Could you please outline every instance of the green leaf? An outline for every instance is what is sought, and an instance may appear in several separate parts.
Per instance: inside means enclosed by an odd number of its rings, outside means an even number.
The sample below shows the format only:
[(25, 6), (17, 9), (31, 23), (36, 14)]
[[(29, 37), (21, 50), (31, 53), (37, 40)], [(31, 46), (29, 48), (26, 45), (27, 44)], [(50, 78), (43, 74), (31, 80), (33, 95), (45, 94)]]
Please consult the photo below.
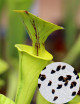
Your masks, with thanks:
[(65, 32), (66, 36), (66, 40), (65, 38), (67, 47), (70, 51), (70, 49), (73, 45), (74, 43), (75, 45), (75, 41), (77, 33), (77, 28), (75, 20), (76, 13), (78, 9), (80, 2), (80, 0), (76, 0), (70, 1), (72, 0), (66, 0), (66, 7), (67, 5), (66, 11), (67, 9), (65, 16), (66, 14), (65, 18), (66, 17), (65, 21), (66, 19), (64, 26), (65, 24), (66, 32), (65, 30), (66, 34)]
[(76, 97), (72, 100), (68, 103), (70, 104), (78, 104), (80, 101), (80, 96), (76, 95)]
[(80, 79), (80, 73), (78, 73), (79, 77)]
[(14, 102), (5, 96), (1, 94), (0, 95), (0, 104), (16, 104)]
[(80, 102), (76, 103), (79, 104), (80, 104)]
[(26, 27), (30, 37), (32, 41), (32, 46), (22, 45), (16, 45), (17, 48), (19, 52), (19, 60), (20, 64), (19, 62), (20, 67), (19, 72), (19, 81), (17, 93), (16, 98), (16, 104), (30, 104), (31, 101), (37, 86), (38, 82), (38, 78), (40, 73), (45, 66), (51, 62), (49, 61), (53, 59), (53, 56), (45, 50), (44, 43), (49, 35), (54, 31), (56, 30), (63, 29), (62, 27), (56, 25), (43, 20), (24, 10), (16, 10), (16, 12), (18, 12), (22, 18), (23, 21)]
[(32, 44), (34, 49), (33, 50), (33, 54), (40, 56), (39, 55), (41, 56), (44, 50), (44, 43), (50, 34), (55, 31), (60, 29), (64, 29), (61, 27), (56, 25), (43, 20), (28, 12), (24, 10), (15, 10), (16, 13), (17, 11), (20, 15), (25, 25), (30, 37), (32, 41)]
[(70, 51), (67, 55), (63, 60), (63, 62), (68, 62), (66, 63), (72, 64), (77, 58), (80, 53), (80, 47), (79, 49), (80, 45), (80, 36), (79, 36), (76, 42)]
[(16, 104), (30, 104), (31, 101), (35, 91), (38, 83), (38, 79), (39, 75), (42, 70), (52, 59), (53, 58), (52, 55), (45, 50), (45, 53), (43, 55), (45, 56), (40, 57), (42, 56), (37, 56), (33, 54), (32, 53), (33, 48), (32, 46), (22, 45), (16, 45), (17, 48), (19, 52), (19, 63), (20, 67), (19, 71), (19, 75), (18, 88), (16, 98)]
[(5, 73), (3, 72), (7, 71), (8, 67), (8, 64), (4, 61), (0, 59), (0, 74)]
[(38, 89), (38, 92), (37, 97), (36, 104), (53, 104), (49, 102), (45, 99), (44, 98), (40, 93)]
[(18, 74), (16, 70), (10, 70), (8, 74), (8, 80), (7, 89), (6, 96), (11, 99), (14, 100), (16, 94), (17, 84), (17, 74)]
[[(0, 18), (1, 20), (1, 15), (4, 4), (5, 0), (0, 0)], [(0, 20), (0, 22), (1, 22), (1, 21)]]
[(0, 89), (3, 85), (4, 87), (5, 81), (0, 78)]
[[(21, 44), (25, 42), (26, 32), (24, 28), (24, 25), (23, 25), (18, 17), (17, 15), (16, 17), (16, 14), (12, 12), (12, 11), (16, 9), (21, 10), (23, 9), (31, 11), (30, 10), (30, 9), (34, 1), (35, 0), (6, 0), (7, 7), (8, 11), (8, 15), (7, 13), (9, 21), (8, 22), (8, 29), (6, 37), (7, 35), (7, 56), (8, 60), (10, 58), (17, 58), (18, 60), (18, 56), (17, 51), (14, 46), (16, 44), (22, 43)], [(4, 1), (2, 0), (0, 0), (0, 1)], [(14, 64), (13, 65), (14, 67)]]

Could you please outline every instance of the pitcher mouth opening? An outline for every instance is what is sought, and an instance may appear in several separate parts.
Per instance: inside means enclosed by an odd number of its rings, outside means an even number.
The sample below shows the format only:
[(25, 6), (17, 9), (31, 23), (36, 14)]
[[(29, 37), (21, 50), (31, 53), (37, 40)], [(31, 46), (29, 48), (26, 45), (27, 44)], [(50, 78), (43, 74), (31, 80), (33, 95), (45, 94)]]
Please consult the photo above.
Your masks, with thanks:
[(53, 56), (47, 51), (46, 50), (44, 51), (42, 56), (37, 56), (33, 54), (33, 47), (31, 46), (20, 44), (16, 44), (15, 46), (18, 50), (18, 51), (27, 53), (28, 54), (36, 58), (42, 59), (45, 60), (52, 60), (53, 58)]

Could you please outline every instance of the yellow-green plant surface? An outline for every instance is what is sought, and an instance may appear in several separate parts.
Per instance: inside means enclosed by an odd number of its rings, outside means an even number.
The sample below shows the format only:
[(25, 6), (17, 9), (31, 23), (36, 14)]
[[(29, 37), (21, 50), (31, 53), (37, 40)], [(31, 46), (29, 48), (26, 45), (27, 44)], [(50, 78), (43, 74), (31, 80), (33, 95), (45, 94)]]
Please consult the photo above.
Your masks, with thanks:
[(40, 94), (39, 90), (38, 92), (37, 98), (36, 103), (37, 104), (44, 104), (42, 103), (47, 104), (53, 104), (49, 102)]
[(43, 56), (44, 56), (44, 53), (42, 52), (45, 52), (44, 43), (49, 35), (54, 31), (61, 29), (64, 29), (61, 27), (56, 25), (43, 20), (39, 18), (28, 12), (24, 10), (17, 10), (14, 12), (18, 12), (22, 19), (28, 32), (30, 37), (32, 41), (33, 51), (32, 49), (33, 54), (40, 56), (38, 55)]
[(5, 81), (4, 80), (0, 78), (0, 87), (1, 89), (3, 85), (4, 86), (5, 85)]
[(3, 72), (7, 71), (8, 67), (8, 64), (4, 61), (0, 59), (0, 74), (5, 73)]
[[(61, 27), (56, 25), (43, 20), (24, 10), (18, 10), (15, 12), (18, 12), (24, 23), (31, 39), (32, 41), (32, 46), (30, 46), (19, 44), (18, 44), (14, 46), (18, 49), (19, 53), (19, 72), (18, 87), (16, 97), (15, 103), (18, 104), (30, 104), (32, 99), (38, 83), (38, 78), (40, 73), (45, 66), (50, 63), (50, 62), (53, 58), (53, 57), (50, 53), (45, 50), (45, 48), (44, 44), (48, 36), (54, 31), (61, 29), (64, 29)], [(6, 99), (5, 99), (3, 103), (4, 104), (6, 103), (4, 103)], [(3, 98), (4, 100), (4, 95)]]
[[(41, 71), (49, 62), (50, 59), (51, 61), (52, 57), (48, 52), (45, 52), (45, 53), (44, 57), (37, 56), (33, 55), (31, 50), (34, 49), (30, 46), (22, 45), (16, 45), (17, 49), (18, 47), (19, 52), (19, 56), (20, 64), (19, 62), (20, 67), (19, 74), (19, 82), (17, 94), (16, 99), (16, 104), (28, 104), (26, 103), (30, 104), (32, 98), (37, 86), (38, 80), (39, 75)], [(49, 57), (46, 58), (47, 55), (51, 57), (47, 58)]]
[(54, 31), (60, 29), (64, 29), (61, 27), (56, 25), (43, 20), (24, 10), (18, 10), (14, 12), (18, 12), (22, 19), (28, 32), (30, 37), (32, 41), (32, 46), (22, 45), (18, 45), (17, 43), (16, 47), (18, 48), (19, 54), (19, 60), (20, 64), (19, 62), (20, 67), (19, 74), (19, 82), (16, 98), (16, 104), (30, 104), (31, 101), (37, 86), (38, 82), (38, 78), (40, 73), (45, 66), (49, 63), (51, 62), (49, 61), (53, 59), (53, 56), (45, 50), (45, 48), (44, 43), (49, 35)]
[[(0, 75), (4, 73), (4, 72), (8, 70), (8, 64), (4, 61), (0, 59)], [(1, 77), (0, 79), (0, 89), (3, 85), (4, 87), (5, 82)]]
[(9, 22), (8, 26), (7, 41), (8, 45), (7, 46), (7, 51), (8, 55), (7, 53), (8, 59), (11, 58), (18, 58), (18, 55), (16, 50), (14, 46), (16, 44), (22, 43), (20, 44), (24, 43), (26, 35), (26, 33), (23, 25), (20, 20), (21, 19), (17, 17), (15, 13), (11, 12), (16, 9), (21, 10), (23, 9), (31, 11), (30, 10), (32, 5), (34, 1), (35, 0), (4, 0), (7, 1), (6, 4), (8, 11), (8, 16)]
[(80, 47), (79, 49), (80, 43), (80, 36), (79, 36), (76, 42), (73, 46), (70, 51), (64, 59), (63, 62), (67, 62), (67, 63), (71, 64), (76, 60), (80, 53)]
[(0, 95), (0, 104), (15, 104), (13, 101), (1, 94)]
[(78, 104), (80, 101), (80, 96), (78, 95), (76, 95), (76, 96), (73, 100), (68, 103), (70, 104)]
[(76, 104), (80, 104), (80, 102), (78, 103)]
[[(74, 17), (77, 15), (75, 15), (78, 9), (80, 2), (80, 0), (71, 0), (73, 1), (69, 0), (66, 0), (67, 9), (66, 7), (67, 11), (65, 12), (66, 14), (65, 13), (66, 17), (65, 15), (66, 19), (65, 24), (64, 24), (66, 29), (65, 34), (66, 32), (66, 38), (65, 39), (68, 50), (70, 50), (73, 45), (74, 44), (75, 44), (76, 37), (77, 33), (77, 28), (76, 23)], [(75, 50), (76, 50), (76, 49), (75, 48)]]

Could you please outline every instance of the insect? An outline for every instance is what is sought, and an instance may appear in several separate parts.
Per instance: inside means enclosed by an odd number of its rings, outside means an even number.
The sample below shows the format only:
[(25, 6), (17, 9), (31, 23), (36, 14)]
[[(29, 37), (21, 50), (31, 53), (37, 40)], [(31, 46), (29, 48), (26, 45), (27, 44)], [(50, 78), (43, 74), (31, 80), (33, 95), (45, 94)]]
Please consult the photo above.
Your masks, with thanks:
[(38, 87), (40, 92), (45, 99), (52, 103), (57, 103), (61, 104), (62, 103), (66, 103), (73, 99), (76, 95), (79, 89), (79, 77), (77, 73), (72, 66), (66, 63), (60, 62), (54, 62), (56, 63), (52, 63), (46, 66), (42, 71), (39, 76), (38, 81)]

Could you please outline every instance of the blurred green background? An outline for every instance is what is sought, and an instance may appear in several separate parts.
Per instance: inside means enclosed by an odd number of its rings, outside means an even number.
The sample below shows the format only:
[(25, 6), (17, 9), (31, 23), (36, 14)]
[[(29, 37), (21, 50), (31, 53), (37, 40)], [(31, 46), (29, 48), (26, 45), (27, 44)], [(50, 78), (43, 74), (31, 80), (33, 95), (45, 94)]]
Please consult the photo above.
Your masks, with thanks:
[[(15, 47), (13, 46), (16, 44), (26, 44), (31, 45), (31, 41), (28, 35), (27, 31), (24, 26), (21, 20), (17, 14), (12, 11), (15, 10), (25, 10), (29, 11), (39, 17), (47, 21), (54, 23), (63, 27), (64, 27), (64, 30), (62, 30), (56, 31), (49, 36), (45, 44), (46, 49), (53, 55), (54, 59), (52, 60), (56, 61), (54, 62), (61, 61), (65, 62), (71, 65), (76, 69), (79, 74), (80, 70), (80, 0), (0, 0), (0, 93), (4, 94), (5, 95), (14, 100), (16, 92), (17, 87), (18, 69), (19, 69), (18, 64), (18, 53)], [(69, 104), (78, 104), (80, 101), (80, 91), (78, 94)], [(36, 91), (33, 99), (31, 104), (36, 104), (36, 97), (37, 91)]]

